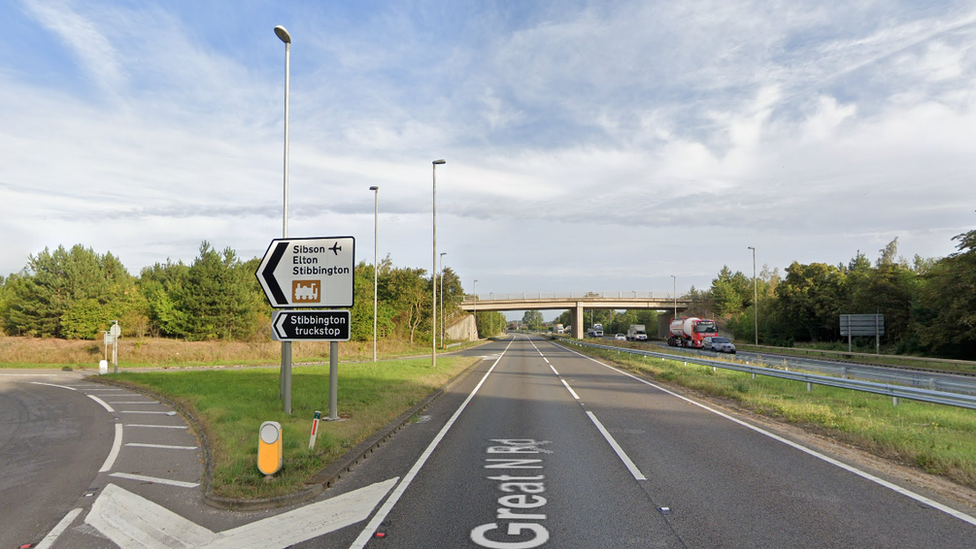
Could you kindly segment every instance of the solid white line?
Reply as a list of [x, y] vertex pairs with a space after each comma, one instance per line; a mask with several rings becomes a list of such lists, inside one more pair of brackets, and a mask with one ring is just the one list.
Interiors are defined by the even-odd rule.
[[194, 483], [160, 478], [134, 474], [124, 473], [111, 473], [110, 476], [115, 477], [154, 483], [189, 488], [193, 488], [199, 486], [199, 483]]
[[195, 450], [199, 448], [196, 446], [181, 446], [167, 445], [144, 443], [126, 443], [125, 446], [128, 447], [140, 447], [147, 448], [168, 449], [191, 450]]
[[187, 429], [187, 427], [185, 426], [158, 425], [139, 424], [124, 424], [128, 427], [150, 428], [173, 429]]
[[47, 549], [51, 548], [57, 539], [83, 510], [82, 508], [75, 508], [67, 513], [65, 516], [44, 538], [34, 549]]
[[560, 377], [560, 380], [574, 398], [576, 400], [580, 400], [579, 396], [574, 391], [565, 380]]
[[116, 423], [115, 426], [115, 436], [112, 448], [105, 462], [99, 470], [99, 473], [110, 471], [122, 447], [123, 433], [123, 428], [122, 424]]
[[612, 436], [605, 428], [592, 412], [586, 410], [586, 413], [601, 433], [636, 480], [647, 480], [646, 478]]
[[515, 340], [514, 337], [476, 386], [436, 436], [407, 474], [403, 478], [380, 509], [352, 544], [349, 549], [362, 549], [368, 542], [405, 491], [449, 430], [485, 382]]
[[109, 404], [102, 400], [100, 398], [90, 394], [85, 395], [99, 404], [109, 412], [114, 413], [115, 411]]
[[147, 405], [151, 405], [149, 404], [155, 405], [160, 403], [157, 401], [106, 401], [116, 405], [121, 404], [128, 404]]
[[826, 462], [919, 502], [937, 509], [947, 514], [970, 524], [976, 526], [976, 518], [909, 490], [839, 461], [807, 447], [755, 426], [660, 386], [604, 363], [571, 349], [566, 349], [602, 366], [671, 395], [749, 429], [794, 448], [811, 456]]
[[150, 414], [159, 415], [168, 414], [173, 415], [166, 411], [147, 411], [125, 410], [121, 410], [118, 412], [122, 413], [143, 414]]

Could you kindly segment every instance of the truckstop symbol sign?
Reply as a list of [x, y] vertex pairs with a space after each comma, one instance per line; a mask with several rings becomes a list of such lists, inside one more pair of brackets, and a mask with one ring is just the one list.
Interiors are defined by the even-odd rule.
[[273, 239], [257, 271], [256, 275], [272, 306], [278, 308], [328, 307], [353, 307], [353, 300], [355, 241], [354, 237], [316, 237], [318, 238]]

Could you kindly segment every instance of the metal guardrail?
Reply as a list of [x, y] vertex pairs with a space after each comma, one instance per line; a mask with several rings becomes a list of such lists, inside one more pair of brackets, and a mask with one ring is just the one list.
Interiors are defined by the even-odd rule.
[[971, 366], [976, 366], [976, 361], [911, 356], [907, 355], [893, 355], [870, 353], [813, 349], [809, 349], [801, 347], [781, 347], [761, 345], [755, 345], [747, 344], [750, 349], [768, 349], [774, 351], [787, 351], [793, 353], [802, 353], [795, 356], [803, 357], [807, 357], [820, 354], [825, 359], [829, 355], [860, 357], [877, 359], [881, 358], [906, 362], [915, 361], [923, 362], [955, 364]]
[[[671, 292], [648, 292], [631, 291], [627, 292], [547, 292], [496, 294], [467, 294], [463, 297], [466, 301], [476, 299], [480, 301], [537, 300], [571, 299], [675, 299], [675, 294]], [[679, 295], [676, 299], [684, 300], [688, 299], [687, 295]]]
[[971, 409], [976, 409], [976, 396], [889, 384], [788, 371], [757, 366], [745, 365], [713, 360], [612, 346], [588, 343], [577, 341], [563, 340], [559, 343], [597, 348], [619, 352], [673, 360], [743, 372], [752, 374], [804, 382], [810, 384], [829, 386], [889, 396], [893, 398], [893, 404], [897, 405], [899, 398]]

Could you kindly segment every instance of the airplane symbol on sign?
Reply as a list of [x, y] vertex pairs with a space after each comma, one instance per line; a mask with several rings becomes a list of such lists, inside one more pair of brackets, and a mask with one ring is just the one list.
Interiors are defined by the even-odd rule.
[[341, 245], [340, 247], [336, 241], [333, 246], [333, 247], [327, 249], [333, 251], [336, 256], [338, 255], [338, 251], [341, 251]]

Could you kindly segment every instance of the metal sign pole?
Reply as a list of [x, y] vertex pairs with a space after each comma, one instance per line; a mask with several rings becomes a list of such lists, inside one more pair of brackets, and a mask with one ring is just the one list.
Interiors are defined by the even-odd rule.
[[333, 421], [338, 419], [337, 408], [338, 366], [338, 341], [330, 341], [330, 345], [329, 360], [330, 364], [329, 383], [329, 420]]

